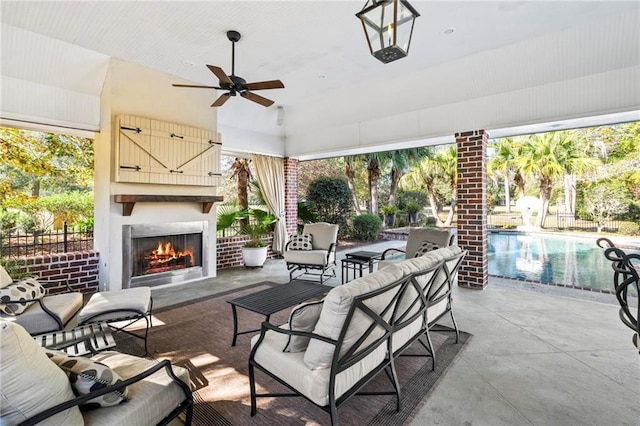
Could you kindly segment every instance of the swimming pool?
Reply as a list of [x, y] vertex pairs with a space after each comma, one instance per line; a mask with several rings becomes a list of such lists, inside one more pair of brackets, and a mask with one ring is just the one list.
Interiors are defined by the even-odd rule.
[[[498, 232], [488, 234], [488, 267], [490, 275], [573, 287], [604, 292], [613, 293], [613, 271], [611, 267], [611, 262], [604, 257], [602, 249], [596, 245], [595, 239], [565, 236]], [[630, 253], [634, 250], [624, 250]]]

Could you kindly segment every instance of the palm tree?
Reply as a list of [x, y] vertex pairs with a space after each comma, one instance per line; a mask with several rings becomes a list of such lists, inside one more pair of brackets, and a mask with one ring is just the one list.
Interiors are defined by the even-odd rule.
[[450, 209], [447, 217], [443, 225], [446, 226], [451, 226], [456, 209], [457, 203], [457, 145], [449, 145], [451, 146], [444, 147], [437, 152], [434, 160], [436, 161], [440, 169], [442, 176], [451, 189], [451, 194]]
[[386, 153], [391, 162], [390, 181], [390, 188], [388, 204], [391, 206], [395, 206], [396, 202], [396, 196], [399, 183], [400, 180], [405, 174], [411, 165], [417, 163], [428, 154], [428, 148], [412, 148], [410, 149], [391, 151]]
[[[238, 203], [241, 211], [246, 211], [249, 206], [248, 194], [249, 184], [252, 178], [250, 167], [250, 160], [236, 157], [234, 162], [231, 167], [233, 173], [231, 179], [235, 178], [237, 181], [237, 191]], [[248, 218], [241, 218], [241, 229], [244, 229], [248, 224]]]
[[356, 187], [355, 182], [355, 164], [358, 160], [358, 156], [344, 156], [345, 168], [345, 175], [347, 179], [348, 186], [351, 192], [352, 196], [352, 200], [354, 209], [357, 215], [361, 214], [360, 204], [357, 195]]
[[503, 179], [506, 212], [511, 212], [510, 181], [511, 176], [513, 176], [514, 182], [518, 188], [519, 195], [524, 196], [524, 180], [516, 165], [515, 159], [518, 155], [519, 148], [519, 144], [516, 144], [512, 138], [502, 138], [492, 143], [492, 147], [495, 151], [495, 154], [489, 163], [487, 172], [491, 176], [495, 176]]
[[598, 161], [592, 158], [586, 157], [577, 149], [570, 137], [570, 132], [552, 132], [548, 133], [528, 136], [518, 161], [525, 175], [537, 178], [539, 184], [541, 204], [539, 213], [536, 222], [536, 226], [543, 226], [547, 213], [552, 194], [553, 184], [567, 174], [574, 174], [597, 166]]
[[368, 211], [371, 214], [378, 215], [378, 192], [377, 187], [378, 181], [381, 175], [381, 169], [385, 162], [385, 153], [372, 153], [365, 155], [365, 162], [367, 166], [369, 194], [370, 201]]
[[444, 226], [438, 214], [438, 200], [435, 187], [438, 177], [441, 176], [441, 165], [434, 159], [434, 155], [432, 151], [428, 150], [428, 154], [403, 177], [401, 184], [405, 184], [415, 187], [424, 187], [427, 192], [432, 216], [436, 219], [436, 226]]

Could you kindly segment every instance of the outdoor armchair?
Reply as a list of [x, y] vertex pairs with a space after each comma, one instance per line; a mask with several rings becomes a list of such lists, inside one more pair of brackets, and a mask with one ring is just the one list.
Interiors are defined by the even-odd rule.
[[[447, 247], [453, 245], [456, 239], [456, 235], [448, 228], [411, 228], [408, 235], [407, 243], [404, 249], [396, 248], [390, 248], [384, 251], [381, 258], [382, 261], [397, 260], [409, 259], [439, 248]], [[383, 261], [380, 266], [384, 265]]]
[[[287, 268], [290, 272], [290, 280], [294, 279], [306, 274], [320, 276], [320, 284], [328, 274], [335, 276], [337, 235], [339, 226], [334, 224], [321, 222], [305, 225], [302, 234], [292, 236], [285, 246], [284, 258], [287, 264]], [[295, 272], [300, 273], [294, 278]]]
[[42, 287], [41, 283], [50, 283], [54, 281], [43, 281], [39, 279], [29, 278], [21, 280], [15, 280], [10, 277], [4, 268], [0, 267], [0, 317], [5, 320], [19, 324], [32, 335], [42, 334], [64, 329], [66, 326], [75, 326], [76, 315], [82, 307], [83, 297], [80, 292], [75, 292], [67, 283], [63, 281], [69, 291], [68, 293], [49, 295], [47, 290]]

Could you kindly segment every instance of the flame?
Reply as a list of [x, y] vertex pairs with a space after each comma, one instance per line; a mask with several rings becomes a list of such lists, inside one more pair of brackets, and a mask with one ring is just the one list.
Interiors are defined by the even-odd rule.
[[176, 250], [170, 242], [162, 243], [164, 242], [159, 242], [157, 248], [150, 253], [152, 258], [159, 260], [161, 262], [167, 262], [172, 259], [178, 258], [189, 255], [193, 258], [194, 254], [192, 250], [183, 250], [185, 251]]

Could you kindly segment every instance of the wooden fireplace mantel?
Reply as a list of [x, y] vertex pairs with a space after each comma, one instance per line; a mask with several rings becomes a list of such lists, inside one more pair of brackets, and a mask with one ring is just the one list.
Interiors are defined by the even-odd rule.
[[223, 202], [223, 196], [201, 196], [171, 195], [142, 195], [118, 194], [114, 196], [114, 202], [122, 204], [122, 215], [127, 217], [131, 215], [136, 202], [153, 202], [164, 203], [168, 202], [181, 203], [202, 203], [202, 210], [203, 214], [208, 214], [215, 202]]

